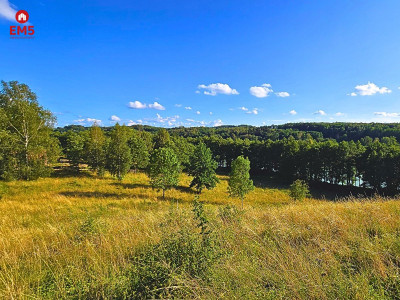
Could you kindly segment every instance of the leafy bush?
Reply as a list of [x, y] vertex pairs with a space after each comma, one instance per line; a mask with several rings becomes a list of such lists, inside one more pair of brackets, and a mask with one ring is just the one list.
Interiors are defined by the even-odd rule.
[[290, 189], [290, 197], [294, 200], [302, 200], [310, 196], [309, 188], [307, 183], [305, 181], [301, 180], [298, 179], [291, 184]]
[[168, 235], [155, 245], [146, 247], [135, 256], [132, 266], [127, 275], [129, 279], [129, 298], [138, 299], [179, 297], [179, 295], [183, 295], [182, 290], [186, 288], [180, 284], [182, 279], [205, 280], [210, 271], [212, 266], [219, 257], [218, 247], [209, 226], [209, 222], [204, 212], [203, 204], [195, 199], [193, 211], [195, 215], [194, 219], [198, 228], [200, 228], [200, 233], [190, 226], [185, 226], [177, 232]]

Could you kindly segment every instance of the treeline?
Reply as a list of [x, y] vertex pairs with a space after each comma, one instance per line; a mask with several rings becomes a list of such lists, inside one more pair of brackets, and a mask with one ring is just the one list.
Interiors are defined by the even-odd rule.
[[[310, 182], [320, 182], [338, 185], [359, 186], [393, 194], [397, 193], [400, 187], [400, 146], [397, 140], [400, 130], [397, 124], [390, 124], [304, 123], [265, 127], [243, 126], [229, 126], [214, 128], [175, 128], [166, 130], [148, 126], [125, 127], [118, 124], [112, 127], [102, 128], [95, 125], [90, 128], [75, 125], [53, 130], [55, 119], [51, 113], [40, 106], [37, 101], [36, 96], [27, 86], [16, 82], [2, 82], [3, 88], [0, 94], [0, 177], [7, 180], [18, 179], [28, 180], [49, 175], [56, 160], [61, 157], [67, 158], [72, 171], [79, 172], [83, 163], [101, 176], [106, 171], [120, 179], [130, 170], [148, 170], [151, 164], [155, 165], [155, 161], [168, 158], [170, 163], [189, 173], [195, 169], [195, 161], [206, 162], [211, 166], [215, 160], [217, 167], [230, 169], [233, 160], [240, 156], [247, 157], [251, 163], [251, 172], [266, 176], [273, 176], [289, 182], [300, 179]], [[204, 156], [208, 149], [198, 148], [204, 143], [210, 151], [211, 159]], [[204, 155], [200, 158], [196, 156], [200, 150]], [[157, 149], [169, 149], [166, 153]], [[326, 138], [334, 135], [336, 139]]]

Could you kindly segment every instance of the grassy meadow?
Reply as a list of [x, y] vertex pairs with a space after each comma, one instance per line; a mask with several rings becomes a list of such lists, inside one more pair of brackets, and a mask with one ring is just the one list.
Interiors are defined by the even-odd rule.
[[188, 188], [190, 178], [182, 174], [180, 186], [167, 192], [165, 201], [160, 193], [150, 188], [146, 174], [132, 172], [120, 182], [110, 177], [99, 178], [86, 172], [78, 177], [53, 177], [30, 182], [0, 183], [0, 299], [131, 299], [156, 298], [242, 299], [400, 299], [400, 203], [395, 199], [348, 199], [336, 202], [319, 199], [309, 199], [299, 202], [291, 201], [286, 189], [273, 189], [260, 185], [246, 197], [244, 211], [240, 211], [240, 201], [227, 196], [227, 177], [221, 176], [217, 188], [202, 193], [198, 199], [205, 204], [192, 209], [196, 194]]

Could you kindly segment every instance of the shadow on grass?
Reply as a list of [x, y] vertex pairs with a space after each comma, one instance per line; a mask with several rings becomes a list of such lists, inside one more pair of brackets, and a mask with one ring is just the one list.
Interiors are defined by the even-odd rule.
[[[152, 187], [151, 186], [146, 184], [132, 183], [114, 182], [110, 184], [112, 185], [122, 187], [125, 189], [133, 189], [137, 188], [152, 189]], [[197, 193], [191, 188], [186, 186], [176, 186], [178, 187], [174, 187], [174, 189], [184, 193], [193, 194]]]
[[69, 168], [62, 168], [58, 169], [55, 169], [51, 176], [51, 177], [56, 178], [72, 178], [70, 177], [79, 178], [96, 178], [96, 176], [92, 173], [86, 170], [80, 170], [80, 172], [77, 172]]

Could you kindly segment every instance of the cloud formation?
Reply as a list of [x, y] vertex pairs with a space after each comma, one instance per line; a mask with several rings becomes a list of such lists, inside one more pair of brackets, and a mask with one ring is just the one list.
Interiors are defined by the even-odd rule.
[[356, 95], [365, 96], [369, 96], [377, 94], [377, 93], [382, 94], [387, 94], [392, 92], [389, 88], [385, 87], [378, 87], [376, 84], [369, 82], [367, 84], [363, 85], [357, 85], [355, 88], [355, 92], [350, 93], [349, 95], [352, 96], [358, 96]]
[[117, 116], [115, 115], [112, 115], [109, 119], [110, 121], [119, 122], [122, 120]]
[[[198, 86], [198, 88], [199, 90], [203, 90], [203, 93], [206, 95], [216, 96], [217, 94], [234, 95], [238, 95], [239, 93], [236, 89], [232, 89], [228, 84], [217, 83], [213, 83], [213, 84], [206, 85], [202, 84]], [[198, 91], [196, 92], [200, 92], [201, 91]]]
[[129, 102], [128, 107], [134, 109], [143, 109], [147, 108], [159, 110], [165, 110], [165, 107], [160, 104], [161, 103], [155, 102], [153, 103], [148, 105], [139, 101], [135, 101], [133, 102]]
[[344, 116], [345, 114], [341, 112], [337, 112], [336, 114], [335, 112], [335, 116]]
[[247, 114], [251, 114], [258, 115], [259, 111], [259, 109], [257, 108], [255, 108], [251, 110], [246, 112]]
[[155, 102], [153, 104], [149, 104], [148, 107], [153, 109], [160, 110], [165, 110], [165, 107], [160, 104], [161, 103]]
[[400, 115], [400, 113], [396, 113], [382, 112], [374, 112], [374, 115], [385, 117], [399, 117]]
[[91, 125], [95, 123], [98, 125], [100, 125], [102, 122], [103, 121], [98, 119], [92, 118], [80, 118], [82, 119], [74, 120], [74, 122], [79, 124], [80, 125], [89, 125], [87, 124]]
[[0, 18], [6, 19], [11, 21], [15, 21], [15, 16], [17, 12], [17, 11], [12, 4], [10, 4], [8, 0], [0, 0]]
[[318, 115], [325, 116], [326, 114], [326, 112], [322, 110], [319, 110], [313, 113], [316, 115]]
[[294, 110], [292, 110], [288, 113], [291, 115], [295, 115], [298, 113]]
[[269, 94], [273, 92], [273, 91], [271, 88], [271, 84], [269, 84], [265, 83], [260, 86], [256, 86], [250, 87], [249, 92], [250, 90], [250, 94], [258, 98], [263, 98], [268, 97]]
[[275, 93], [276, 95], [277, 96], [283, 98], [289, 97], [291, 95], [287, 92], [279, 92]]

